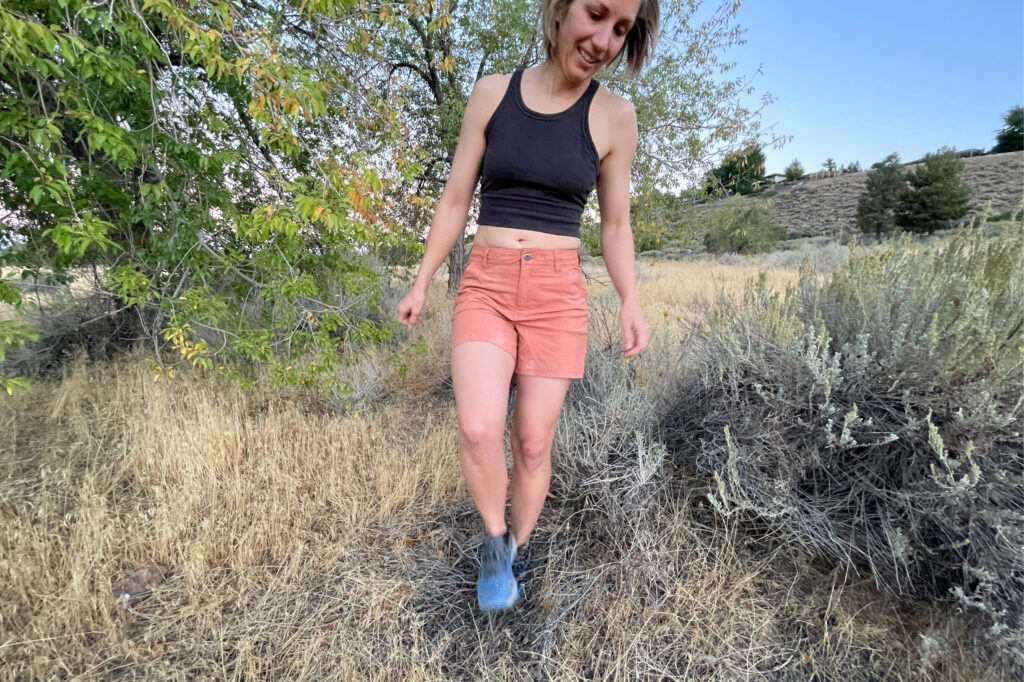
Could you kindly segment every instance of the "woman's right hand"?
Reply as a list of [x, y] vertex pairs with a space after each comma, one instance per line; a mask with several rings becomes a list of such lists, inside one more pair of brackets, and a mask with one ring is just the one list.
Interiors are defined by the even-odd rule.
[[398, 304], [398, 321], [402, 324], [410, 328], [420, 321], [426, 294], [427, 293], [414, 285]]

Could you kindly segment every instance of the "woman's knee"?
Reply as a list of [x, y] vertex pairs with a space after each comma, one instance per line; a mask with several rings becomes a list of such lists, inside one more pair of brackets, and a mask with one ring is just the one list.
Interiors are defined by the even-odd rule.
[[513, 433], [513, 454], [516, 465], [522, 467], [528, 471], [537, 471], [549, 466], [553, 434], [533, 431], [535, 432]]
[[503, 446], [504, 428], [504, 420], [489, 418], [477, 415], [459, 416], [459, 433], [461, 441], [473, 452], [479, 452], [490, 448]]

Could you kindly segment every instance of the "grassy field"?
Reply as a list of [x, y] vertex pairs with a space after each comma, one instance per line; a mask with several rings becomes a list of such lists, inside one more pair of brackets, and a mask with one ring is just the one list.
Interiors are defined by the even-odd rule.
[[[553, 490], [531, 545], [539, 566], [526, 582], [527, 599], [510, 614], [490, 618], [475, 610], [475, 554], [481, 527], [458, 470], [455, 404], [448, 375], [449, 301], [439, 280], [431, 290], [425, 321], [395, 348], [370, 351], [350, 372], [350, 407], [260, 385], [250, 392], [188, 372], [155, 381], [142, 355], [69, 367], [63, 378], [4, 399], [0, 424], [0, 678], [445, 680], [450, 679], [926, 680], [1004, 678], [959, 642], [960, 625], [950, 613], [926, 604], [895, 603], [819, 564], [717, 517], [691, 487], [685, 462], [676, 462], [650, 443], [629, 470], [596, 467], [585, 476], [564, 455], [577, 430], [578, 409], [567, 410], [556, 439]], [[744, 281], [764, 269], [777, 289], [795, 281], [797, 272], [752, 261], [728, 265], [698, 261], [638, 263], [640, 298], [655, 334], [649, 351], [628, 370], [634, 397], [654, 395], [666, 385], [666, 367], [686, 368], [686, 344], [699, 343], [701, 314], [715, 296], [740, 297]], [[617, 298], [598, 263], [587, 263], [592, 320], [589, 368], [615, 367]], [[595, 528], [622, 528], [622, 546]]]

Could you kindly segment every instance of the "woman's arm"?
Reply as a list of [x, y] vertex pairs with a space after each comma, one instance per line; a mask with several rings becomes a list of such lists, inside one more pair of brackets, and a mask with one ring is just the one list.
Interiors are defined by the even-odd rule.
[[621, 355], [626, 358], [639, 354], [647, 345], [651, 332], [643, 318], [636, 292], [634, 268], [634, 245], [630, 222], [630, 185], [631, 167], [638, 141], [636, 110], [629, 101], [619, 97], [611, 128], [617, 132], [609, 152], [602, 161], [597, 186], [601, 223], [601, 238], [603, 258], [610, 277], [621, 300], [620, 331], [622, 336]]
[[485, 145], [484, 130], [491, 114], [494, 85], [500, 86], [500, 79], [493, 76], [485, 76], [476, 83], [467, 102], [450, 174], [436, 208], [428, 235], [424, 254], [414, 286], [425, 291], [433, 275], [447, 256], [464, 229], [469, 209], [479, 176]]
[[485, 145], [484, 128], [496, 106], [495, 91], [500, 100], [503, 91], [499, 92], [502, 85], [501, 76], [489, 75], [477, 81], [467, 102], [450, 174], [433, 215], [422, 260], [414, 284], [398, 306], [398, 321], [410, 327], [419, 321], [423, 303], [431, 279], [463, 232], [472, 198], [479, 176]]

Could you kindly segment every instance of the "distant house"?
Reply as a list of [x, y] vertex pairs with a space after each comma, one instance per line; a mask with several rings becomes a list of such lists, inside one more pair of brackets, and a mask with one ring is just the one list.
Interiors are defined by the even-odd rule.
[[786, 174], [774, 173], [764, 177], [764, 180], [766, 183], [773, 184], [786, 181]]

